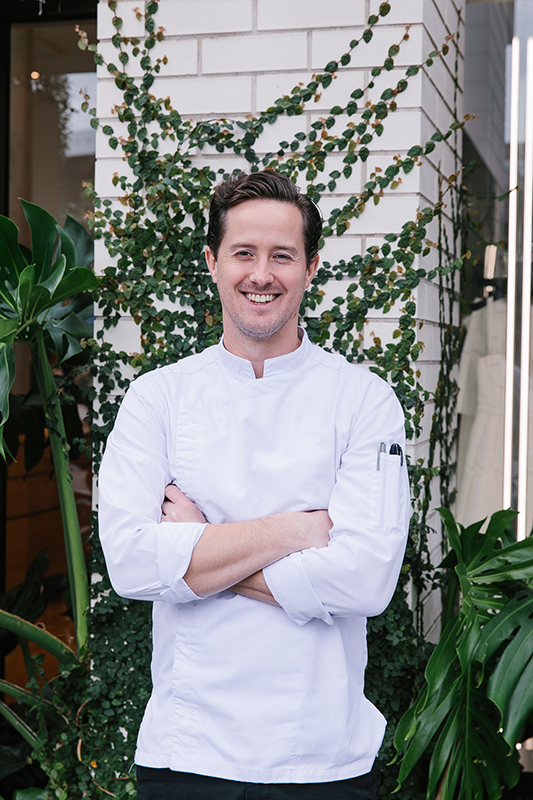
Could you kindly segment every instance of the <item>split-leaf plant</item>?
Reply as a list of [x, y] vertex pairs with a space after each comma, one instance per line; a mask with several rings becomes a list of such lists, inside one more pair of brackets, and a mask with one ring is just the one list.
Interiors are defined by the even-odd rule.
[[[375, 28], [391, 8], [385, 1], [344, 53], [305, 84], [299, 84], [257, 116], [244, 119], [186, 120], [167, 98], [158, 97], [156, 78], [167, 56], [156, 56], [164, 32], [156, 26], [158, 2], [150, 0], [145, 5], [143, 38], [124, 37], [119, 3], [107, 0], [112, 13], [114, 56], [107, 61], [80, 30], [80, 47], [94, 50], [96, 63], [107, 70], [122, 95], [113, 112], [117, 123], [100, 123], [87, 96], [84, 107], [125, 165], [113, 178], [119, 201], [94, 196], [94, 232], [105, 244], [112, 263], [103, 269], [99, 302], [104, 325], [91, 344], [96, 385], [92, 438], [96, 466], [130, 377], [202, 349], [220, 340], [222, 308], [203, 265], [208, 201], [216, 183], [226, 175], [223, 157], [218, 164], [203, 152], [240, 157], [243, 167], [275, 169], [298, 181], [315, 202], [339, 190], [339, 205], [325, 219], [324, 238], [340, 236], [357, 224], [367, 205], [378, 205], [385, 194], [400, 188], [401, 180], [440, 147], [455, 147], [459, 121], [371, 172], [362, 190], [353, 191], [354, 167], [365, 164], [413, 78], [456, 46], [451, 37], [419, 63], [400, 71], [395, 60], [410, 31], [402, 31], [363, 85], [355, 86], [342, 105], [335, 105], [319, 119], [310, 112], [338, 75], [351, 64], [352, 52], [373, 40]], [[301, 307], [302, 318], [313, 341], [344, 354], [352, 362], [366, 363], [393, 385], [406, 412], [408, 436], [411, 440], [420, 432], [425, 406], [433, 394], [422, 386], [417, 361], [422, 351], [415, 293], [419, 284], [456, 271], [463, 263], [451, 245], [432, 269], [422, 259], [436, 250], [428, 229], [446, 213], [444, 191], [440, 202], [421, 209], [399, 229], [384, 236], [382, 242], [337, 263], [324, 262]], [[44, 742], [40, 755], [58, 798], [70, 793], [97, 798], [102, 791], [121, 800], [135, 796], [132, 767], [135, 736], [149, 692], [150, 608], [115, 596], [110, 586], [101, 552], [95, 539], [91, 550], [94, 602], [91, 612], [91, 680], [70, 685], [71, 702], [79, 705], [77, 741]], [[438, 464], [419, 463], [410, 465], [417, 504], [407, 558], [397, 594], [384, 616], [370, 622], [371, 669], [367, 677], [368, 692], [389, 719], [392, 727], [408, 704], [427, 653], [406, 600], [409, 579], [421, 590], [428, 573], [426, 510], [432, 477], [441, 471]], [[134, 355], [113, 349], [108, 333], [127, 314], [139, 325], [140, 345]], [[262, 149], [262, 133], [284, 116], [302, 118], [302, 128], [269, 153]], [[396, 323], [390, 343], [369, 332], [369, 315], [376, 310], [389, 314], [394, 309]], [[339, 292], [325, 309], [324, 287], [338, 280]], [[421, 788], [406, 783], [404, 798], [418, 800]], [[396, 782], [389, 771], [383, 783], [385, 795]], [[376, 99], [376, 80], [389, 78]], [[382, 756], [387, 762], [391, 748], [390, 732]], [[449, 379], [453, 365], [447, 362], [444, 377]], [[454, 405], [451, 384], [446, 406]]]
[[432, 800], [437, 796], [442, 800], [498, 800], [502, 795], [502, 785], [515, 786], [520, 774], [516, 745], [521, 740], [525, 725], [533, 710], [533, 537], [516, 542], [510, 524], [517, 513], [510, 510], [493, 513], [485, 533], [480, 532], [485, 520], [466, 527], [457, 524], [449, 510], [440, 509], [451, 550], [448, 559], [453, 565], [461, 586], [461, 601], [458, 613], [448, 622], [426, 667], [424, 686], [415, 702], [402, 718], [396, 730], [394, 745], [401, 757], [399, 780], [401, 785], [424, 753], [431, 752], [426, 798]]
[[[29, 346], [49, 438], [60, 503], [67, 560], [69, 586], [76, 632], [77, 654], [46, 630], [8, 610], [0, 609], [0, 627], [16, 635], [21, 644], [33, 692], [0, 680], [0, 691], [35, 708], [35, 691], [40, 697], [41, 710], [53, 705], [44, 698], [44, 687], [35, 679], [39, 669], [29, 654], [28, 640], [53, 655], [67, 668], [79, 663], [85, 652], [87, 641], [87, 613], [89, 598], [86, 566], [70, 470], [68, 445], [59, 393], [54, 368], [81, 351], [83, 338], [90, 335], [92, 328], [86, 318], [86, 302], [80, 295], [96, 288], [97, 280], [89, 267], [92, 250], [92, 239], [81, 224], [69, 216], [63, 229], [48, 212], [38, 206], [23, 200], [22, 204], [31, 234], [31, 251], [19, 242], [19, 231], [10, 219], [0, 216], [0, 456], [7, 457], [3, 434], [10, 410], [10, 393], [16, 370], [14, 343], [21, 342]], [[20, 716], [12, 706], [0, 700], [0, 712], [34, 748], [42, 733]]]

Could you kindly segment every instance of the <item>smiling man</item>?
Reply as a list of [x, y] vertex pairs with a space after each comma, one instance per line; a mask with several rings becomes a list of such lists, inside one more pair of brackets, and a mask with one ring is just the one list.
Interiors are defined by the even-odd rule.
[[364, 695], [367, 616], [380, 613], [390, 601], [402, 562], [410, 511], [402, 412], [390, 387], [375, 375], [311, 344], [297, 317], [301, 301], [317, 270], [321, 220], [317, 207], [285, 177], [267, 171], [234, 176], [217, 188], [211, 202], [206, 261], [222, 303], [224, 337], [218, 345], [137, 379], [126, 394], [100, 470], [100, 531], [111, 580], [121, 596], [153, 601], [153, 690], [139, 734], [136, 756], [139, 800], [334, 800], [376, 800], [380, 778], [375, 762], [386, 721]]

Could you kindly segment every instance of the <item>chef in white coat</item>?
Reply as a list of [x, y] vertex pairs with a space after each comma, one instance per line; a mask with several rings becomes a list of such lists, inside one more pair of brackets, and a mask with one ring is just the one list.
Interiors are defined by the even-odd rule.
[[222, 304], [224, 336], [218, 345], [137, 378], [127, 391], [106, 449], [100, 473], [100, 533], [111, 580], [119, 595], [153, 602], [152, 694], [139, 733], [136, 756], [139, 800], [175, 798], [181, 800], [377, 799], [379, 772], [375, 760], [387, 724], [379, 711], [365, 698], [366, 618], [383, 612], [393, 593], [403, 558], [410, 513], [403, 413], [391, 388], [376, 375], [312, 344], [297, 320], [302, 297], [317, 271], [321, 220], [317, 207], [285, 177], [269, 171], [236, 175], [217, 188], [211, 203], [206, 260]]

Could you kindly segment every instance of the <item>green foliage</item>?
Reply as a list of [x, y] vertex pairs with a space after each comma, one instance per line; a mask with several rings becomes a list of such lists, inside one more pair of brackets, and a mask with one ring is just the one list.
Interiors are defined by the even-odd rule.
[[508, 527], [517, 512], [503, 510], [492, 515], [485, 534], [480, 532], [484, 520], [468, 527], [458, 526], [448, 510], [441, 509], [461, 589], [461, 604], [458, 614], [449, 621], [427, 665], [424, 686], [413, 706], [405, 714], [397, 727], [394, 744], [401, 757], [399, 780], [402, 784], [424, 753], [431, 752], [427, 798], [431, 800], [440, 784], [443, 800], [477, 800], [481, 797], [496, 800], [502, 796], [501, 785], [514, 786], [520, 774], [515, 746], [533, 709], [533, 659], [531, 617], [533, 606], [533, 537], [519, 542], [514, 541]]
[[[78, 248], [83, 261], [87, 262], [91, 239], [81, 224], [69, 217], [63, 230], [48, 212], [36, 205], [22, 200], [23, 209], [31, 231], [32, 252], [18, 243], [18, 228], [7, 218], [0, 215], [0, 455], [5, 457], [3, 430], [9, 415], [9, 394], [15, 375], [14, 341], [23, 342], [30, 346], [33, 365], [49, 435], [59, 494], [78, 648], [84, 647], [87, 636], [88, 585], [81, 537], [69, 466], [69, 450], [61, 405], [48, 353], [55, 353], [58, 364], [82, 350], [82, 338], [88, 335], [88, 324], [78, 313], [78, 305], [67, 302], [75, 295], [97, 287], [98, 283], [88, 266], [78, 266]], [[3, 611], [3, 626], [8, 625]]]
[[[123, 97], [114, 109], [117, 122], [101, 127], [111, 149], [122, 155], [130, 177], [117, 173], [113, 180], [120, 202], [94, 197], [93, 233], [104, 242], [113, 263], [102, 271], [100, 303], [105, 328], [89, 343], [98, 384], [92, 395], [99, 409], [91, 427], [95, 466], [131, 377], [216, 343], [222, 333], [220, 304], [203, 264], [208, 201], [215, 185], [227, 173], [202, 162], [203, 150], [236, 156], [252, 171], [269, 167], [305, 184], [308, 195], [318, 203], [323, 194], [341, 190], [359, 162], [365, 163], [409, 82], [427, 63], [412, 65], [402, 74], [394, 65], [408, 31], [387, 49], [381, 64], [372, 70], [368, 84], [355, 88], [342, 103], [270, 152], [261, 153], [261, 134], [283, 116], [298, 117], [318, 101], [342, 69], [350, 63], [353, 50], [372, 40], [374, 28], [391, 8], [384, 2], [338, 60], [331, 61], [306, 84], [299, 84], [256, 117], [239, 120], [222, 119], [194, 121], [183, 119], [168, 99], [152, 94], [156, 77], [167, 57], [155, 55], [164, 32], [156, 26], [157, 1], [146, 3], [144, 39], [122, 37], [114, 0], [107, 0], [113, 14], [115, 57], [108, 64], [80, 30], [80, 47], [94, 51], [96, 63], [107, 69]], [[417, 361], [424, 346], [419, 337], [414, 289], [422, 282], [456, 270], [462, 262], [446, 252], [435, 269], [424, 268], [422, 258], [435, 249], [428, 239], [428, 226], [443, 214], [444, 191], [440, 203], [425, 209], [365, 253], [337, 263], [324, 262], [303, 301], [301, 314], [312, 341], [344, 354], [350, 361], [364, 363], [393, 384], [406, 413], [408, 437], [420, 433], [425, 404], [433, 396], [421, 384]], [[132, 767], [135, 734], [149, 693], [149, 605], [120, 599], [111, 590], [99, 546], [95, 540], [91, 551], [94, 599], [91, 615], [91, 680], [79, 668], [62, 675], [55, 690], [67, 699], [78, 735], [41, 742], [41, 760], [58, 797], [76, 796], [101, 797], [100, 789], [122, 800], [136, 796]], [[405, 583], [411, 576], [419, 589], [427, 580], [429, 565], [426, 520], [432, 478], [442, 471], [432, 463], [410, 465], [417, 507], [401, 586], [384, 616], [370, 622], [370, 649], [373, 667], [367, 677], [369, 694], [394, 724], [413, 697], [416, 673], [428, 655], [406, 603]], [[454, 139], [457, 123], [371, 173], [362, 191], [339, 202], [325, 220], [324, 239], [345, 234], [371, 203], [376, 205], [441, 142]], [[140, 326], [140, 353], [115, 352], [105, 338], [126, 313]], [[375, 308], [388, 315], [394, 308], [397, 323], [390, 343], [369, 332], [369, 315]], [[342, 280], [332, 304], [325, 309], [323, 286]], [[379, 75], [390, 75], [390, 82], [375, 102], [370, 96]], [[100, 124], [87, 96], [84, 105], [96, 129]], [[391, 753], [391, 729], [381, 757], [386, 763]], [[447, 43], [430, 55], [430, 61], [448, 53]], [[404, 793], [405, 800], [414, 800], [416, 780]]]

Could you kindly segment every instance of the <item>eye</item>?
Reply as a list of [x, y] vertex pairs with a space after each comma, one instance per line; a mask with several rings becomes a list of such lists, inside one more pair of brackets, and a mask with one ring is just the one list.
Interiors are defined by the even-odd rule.
[[279, 261], [287, 261], [291, 260], [291, 258], [288, 254], [282, 253], [278, 253], [276, 254], [275, 254], [274, 258]]
[[246, 250], [241, 250], [236, 252], [236, 256], [243, 258], [251, 257], [252, 255], [250, 251]]

